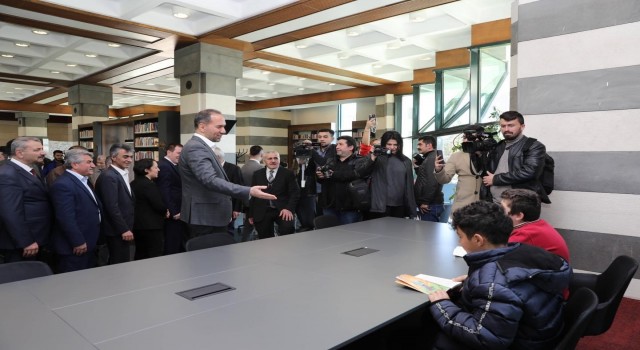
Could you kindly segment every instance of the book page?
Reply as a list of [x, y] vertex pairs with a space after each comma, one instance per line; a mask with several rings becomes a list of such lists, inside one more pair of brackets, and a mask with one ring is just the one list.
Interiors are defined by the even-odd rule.
[[396, 283], [419, 291], [425, 294], [429, 294], [439, 290], [446, 291], [460, 283], [449, 279], [428, 275], [420, 274], [416, 276], [404, 274], [396, 277]]

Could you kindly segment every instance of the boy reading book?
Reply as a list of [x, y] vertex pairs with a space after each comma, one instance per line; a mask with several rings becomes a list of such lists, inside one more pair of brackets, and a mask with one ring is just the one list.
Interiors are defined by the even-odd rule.
[[565, 260], [540, 248], [520, 243], [507, 243], [512, 229], [512, 222], [499, 205], [479, 200], [453, 212], [452, 225], [459, 237], [460, 244], [468, 253], [464, 258], [469, 267], [468, 276], [463, 283], [460, 296], [453, 302], [445, 291], [439, 291], [429, 294], [430, 302], [429, 311], [440, 330], [435, 339], [435, 349], [541, 349], [551, 347], [556, 343], [563, 326], [563, 291], [568, 285], [572, 271]]

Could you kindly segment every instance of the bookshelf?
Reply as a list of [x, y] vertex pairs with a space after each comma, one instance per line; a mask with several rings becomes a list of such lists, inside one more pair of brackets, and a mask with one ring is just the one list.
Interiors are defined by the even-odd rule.
[[293, 167], [293, 148], [296, 143], [303, 140], [310, 140], [313, 142], [317, 142], [317, 135], [319, 130], [324, 129], [330, 129], [335, 130], [335, 123], [319, 123], [317, 124], [310, 124], [290, 125], [288, 128], [288, 154], [287, 161], [290, 169]]
[[361, 142], [362, 138], [364, 134], [364, 130], [366, 125], [367, 120], [358, 120], [352, 122], [352, 135], [355, 140], [359, 142]]
[[78, 125], [78, 144], [88, 149], [88, 151], [93, 152], [94, 148], [94, 133], [93, 124], [89, 123], [91, 124], [86, 124]]

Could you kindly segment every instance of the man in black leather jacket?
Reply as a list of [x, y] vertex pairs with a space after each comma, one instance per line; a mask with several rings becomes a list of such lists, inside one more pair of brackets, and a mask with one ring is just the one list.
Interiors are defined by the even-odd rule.
[[499, 142], [489, 159], [490, 164], [487, 173], [483, 178], [483, 182], [489, 189], [487, 198], [493, 198], [494, 202], [499, 203], [503, 191], [510, 188], [521, 188], [533, 190], [539, 195], [543, 203], [551, 203], [540, 181], [540, 177], [544, 169], [546, 149], [543, 143], [536, 141], [526, 150], [523, 149], [527, 139], [523, 132], [525, 127], [523, 115], [516, 111], [508, 111], [500, 114], [500, 128], [505, 140]]

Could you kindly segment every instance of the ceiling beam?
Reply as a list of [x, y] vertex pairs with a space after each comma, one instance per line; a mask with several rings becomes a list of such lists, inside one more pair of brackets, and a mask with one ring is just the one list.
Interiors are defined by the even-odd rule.
[[146, 105], [139, 105], [117, 109], [113, 109], [114, 115], [112, 116], [121, 117], [125, 117], [133, 115], [142, 114], [155, 114], [161, 111], [173, 111], [180, 112], [180, 106], [168, 106]]
[[62, 105], [54, 106], [39, 104], [5, 101], [0, 101], [0, 110], [23, 112], [21, 111], [34, 112], [44, 112], [49, 113], [68, 114], [72, 114], [72, 110], [71, 106]]
[[19, 102], [24, 103], [35, 103], [48, 98], [65, 93], [68, 90], [65, 88], [54, 88], [25, 98], [19, 101]]
[[244, 65], [246, 67], [255, 69], [262, 70], [285, 75], [301, 77], [314, 80], [354, 87], [365, 87], [369, 85], [352, 82], [347, 80], [335, 79], [328, 77], [300, 72], [292, 70], [274, 67], [272, 66], [254, 63], [252, 62], [245, 62]]

